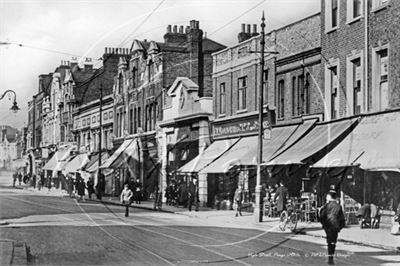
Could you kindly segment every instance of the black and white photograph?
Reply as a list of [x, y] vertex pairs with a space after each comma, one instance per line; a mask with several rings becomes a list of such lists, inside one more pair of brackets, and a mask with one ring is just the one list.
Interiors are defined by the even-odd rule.
[[0, 0], [0, 266], [95, 266], [277, 265], [400, 265], [400, 0]]

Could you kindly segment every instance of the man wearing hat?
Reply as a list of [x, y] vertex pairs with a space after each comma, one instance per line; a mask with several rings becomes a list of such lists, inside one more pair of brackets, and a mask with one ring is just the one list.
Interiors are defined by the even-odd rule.
[[331, 186], [331, 188], [326, 196], [326, 203], [321, 210], [320, 215], [320, 220], [322, 224], [323, 228], [325, 232], [328, 246], [328, 264], [333, 266], [334, 262], [334, 256], [335, 250], [338, 234], [345, 224], [345, 220], [342, 208], [335, 198], [337, 194], [334, 186]]

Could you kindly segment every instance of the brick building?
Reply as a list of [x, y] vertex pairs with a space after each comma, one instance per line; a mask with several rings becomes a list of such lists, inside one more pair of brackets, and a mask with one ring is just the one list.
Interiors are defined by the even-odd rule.
[[[353, 116], [366, 117], [376, 117], [376, 122], [381, 117], [396, 117], [396, 111], [400, 106], [400, 87], [399, 83], [400, 73], [400, 55], [400, 40], [397, 36], [400, 31], [400, 2], [389, 0], [362, 0], [356, 1], [330, 0], [321, 2], [321, 48], [323, 67], [322, 72], [325, 82], [324, 91], [326, 106], [325, 113], [327, 120]], [[351, 162], [348, 172], [348, 178], [342, 183], [342, 190], [348, 195], [360, 203], [370, 201], [387, 210], [395, 207], [393, 202], [399, 201], [398, 190], [398, 172], [381, 169], [370, 171]], [[359, 139], [366, 139], [374, 143], [377, 136], [390, 134], [384, 131], [390, 129], [380, 129], [376, 126], [361, 134]], [[348, 158], [352, 148], [348, 146], [345, 154], [340, 154], [341, 158]], [[376, 147], [375, 153], [379, 154], [380, 147]], [[360, 158], [366, 157], [367, 152], [363, 153]], [[383, 132], [373, 134], [374, 130]], [[396, 152], [394, 146], [392, 152]]]
[[130, 59], [121, 59], [118, 66], [118, 73], [115, 77], [114, 86], [114, 132], [115, 138], [114, 143], [117, 147], [128, 140], [134, 138], [140, 139], [140, 143], [138, 159], [142, 163], [136, 163], [120, 169], [121, 182], [134, 178], [139, 178], [144, 185], [145, 194], [153, 193], [154, 187], [159, 184], [161, 173], [161, 167], [162, 149], [159, 144], [160, 137], [156, 136], [157, 122], [163, 120], [163, 95], [173, 83], [177, 77], [187, 77], [199, 86], [198, 91], [198, 97], [212, 96], [212, 53], [226, 47], [202, 36], [203, 32], [199, 26], [199, 21], [192, 20], [188, 27], [173, 25], [169, 25], [164, 36], [164, 42], [134, 40], [130, 49]]
[[357, 1], [331, 0], [329, 1], [321, 1], [321, 46], [324, 66], [323, 73], [325, 85], [326, 118], [332, 119], [364, 113], [381, 111], [400, 107], [400, 88], [398, 83], [399, 77], [399, 59], [400, 40], [395, 37], [400, 28], [399, 1]]
[[[270, 138], [264, 141], [263, 156], [266, 162], [280, 148], [290, 145], [311, 128], [313, 122], [306, 122], [312, 118], [323, 119], [323, 106], [321, 89], [323, 82], [321, 74], [320, 19], [320, 14], [315, 14], [265, 34], [266, 49], [264, 70], [260, 70], [260, 39], [255, 24], [251, 32], [251, 25], [242, 25], [242, 31], [238, 34], [239, 44], [213, 54], [214, 118], [212, 135], [214, 142], [207, 150], [215, 156], [214, 160], [208, 161], [198, 170], [200, 175], [208, 175], [207, 202], [210, 205], [230, 200], [236, 187], [241, 184], [246, 192], [246, 201], [252, 201], [255, 187], [258, 121], [259, 93], [261, 76], [263, 81], [263, 87], [264, 128], [268, 128], [272, 132]], [[268, 174], [263, 174], [263, 183], [267, 181]]]

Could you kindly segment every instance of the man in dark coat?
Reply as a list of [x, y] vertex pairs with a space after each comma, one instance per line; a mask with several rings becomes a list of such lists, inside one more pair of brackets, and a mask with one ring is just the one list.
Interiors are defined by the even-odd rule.
[[94, 188], [94, 184], [92, 178], [88, 178], [90, 179], [88, 180], [86, 186], [87, 184], [88, 196], [90, 200], [92, 195], [95, 191]]
[[85, 201], [84, 194], [85, 196], [85, 183], [83, 179], [81, 178], [80, 177], [77, 181], [76, 187], [78, 195], [79, 195], [78, 201], [82, 201], [81, 200]]
[[97, 199], [102, 200], [102, 196], [105, 190], [105, 178], [104, 174], [100, 173], [99, 173], [98, 177], [98, 181], [96, 185]]
[[195, 207], [195, 211], [198, 211], [199, 209], [199, 195], [198, 191], [197, 180], [193, 178], [189, 184], [189, 188], [188, 193], [189, 193], [188, 206], [189, 212], [190, 210], [191, 212], [193, 203], [194, 203]]
[[279, 182], [279, 186], [277, 189], [274, 197], [274, 201], [276, 201], [277, 205], [277, 211], [279, 214], [284, 210], [286, 210], [286, 206], [288, 198], [289, 198], [289, 194], [288, 190], [284, 185], [282, 181]]
[[326, 197], [327, 202], [321, 210], [320, 215], [320, 220], [327, 237], [328, 253], [328, 264], [333, 266], [334, 262], [334, 257], [337, 239], [340, 231], [345, 225], [345, 220], [342, 208], [336, 200], [336, 190], [330, 190]]
[[142, 198], [142, 182], [141, 184], [140, 179], [136, 179], [136, 182], [133, 183], [133, 199], [136, 203], [137, 204], [141, 204]]

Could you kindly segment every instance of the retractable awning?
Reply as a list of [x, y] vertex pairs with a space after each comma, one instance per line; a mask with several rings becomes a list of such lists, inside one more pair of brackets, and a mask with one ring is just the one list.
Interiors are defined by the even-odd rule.
[[235, 139], [218, 140], [214, 142], [208, 147], [204, 150], [196, 157], [192, 160], [187, 163], [178, 170], [180, 172], [192, 173], [196, 173], [206, 167], [215, 160], [219, 158], [223, 154], [230, 148], [240, 139], [237, 138], [233, 138]]
[[70, 157], [70, 150], [68, 149], [64, 149], [66, 150], [61, 150], [57, 151], [45, 165], [43, 168], [44, 170], [59, 171], [64, 167]]
[[[248, 166], [257, 164], [257, 156], [258, 136], [252, 136], [250, 137], [243, 137], [229, 150], [207, 167], [202, 170], [202, 172], [209, 173], [225, 173], [235, 166]], [[263, 139], [263, 161], [269, 160], [274, 154], [278, 154], [289, 148], [292, 145], [300, 138], [309, 131], [316, 122], [316, 120], [308, 120], [301, 124], [282, 126], [272, 128], [271, 137], [270, 139]]]
[[128, 139], [130, 140], [125, 140], [115, 152], [102, 164], [100, 168], [103, 169], [110, 168], [111, 164], [115, 163], [114, 162], [125, 149], [131, 144], [134, 139]]
[[340, 120], [332, 122], [325, 122], [319, 123], [306, 135], [288, 149], [273, 158], [264, 165], [279, 165], [302, 164], [317, 160], [319, 159], [342, 140], [345, 136], [349, 134], [357, 124], [358, 119], [352, 119]]
[[[81, 169], [87, 172], [91, 172], [92, 173], [98, 171], [99, 155], [97, 154], [91, 158], [91, 160]], [[101, 162], [105, 162], [109, 157], [109, 156], [107, 152], [103, 152], [101, 156]]]
[[63, 169], [66, 173], [74, 173], [79, 171], [83, 166], [89, 162], [89, 158], [88, 158], [87, 154], [80, 154], [76, 156], [65, 165]]
[[400, 111], [365, 116], [354, 130], [337, 146], [325, 156], [312, 166], [322, 168], [329, 167], [343, 167], [356, 165], [363, 169], [374, 171], [380, 170], [385, 171], [400, 171]]
[[139, 145], [138, 140], [136, 137], [134, 140], [130, 142], [124, 150], [115, 158], [114, 162], [110, 164], [109, 168], [115, 169], [122, 168], [126, 168], [130, 165], [134, 164], [134, 163], [139, 161]]

